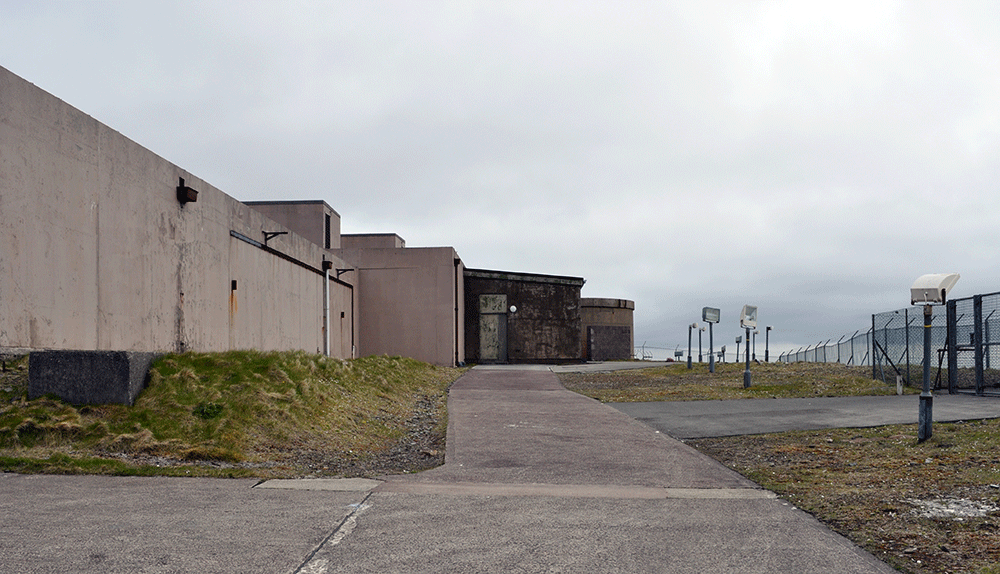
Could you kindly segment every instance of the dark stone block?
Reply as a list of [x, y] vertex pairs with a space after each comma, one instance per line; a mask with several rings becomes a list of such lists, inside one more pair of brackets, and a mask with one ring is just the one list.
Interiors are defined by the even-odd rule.
[[628, 360], [632, 358], [631, 337], [631, 327], [625, 326], [587, 326], [588, 346], [588, 359], [592, 361], [603, 361]]
[[150, 365], [158, 355], [154, 353], [121, 351], [82, 351], [61, 350], [31, 352], [29, 359], [29, 399], [37, 398], [46, 394], [52, 394], [72, 404], [101, 404], [112, 403], [132, 405], [145, 386]]

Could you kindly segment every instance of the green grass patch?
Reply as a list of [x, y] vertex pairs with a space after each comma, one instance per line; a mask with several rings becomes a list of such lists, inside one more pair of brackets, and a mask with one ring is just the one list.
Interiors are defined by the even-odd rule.
[[[604, 402], [641, 402], [671, 400], [694, 400], [772, 398], [797, 398], [896, 394], [896, 387], [871, 378], [871, 369], [837, 364], [811, 363], [773, 363], [751, 364], [751, 388], [743, 388], [744, 363], [715, 364], [715, 373], [708, 373], [708, 364], [696, 364], [689, 370], [683, 362], [663, 367], [618, 371], [606, 373], [563, 373], [558, 376], [566, 388]], [[905, 392], [914, 393], [919, 391], [907, 388]]]
[[[71, 405], [50, 397], [27, 400], [27, 358], [9, 364], [0, 382], [0, 467], [9, 471], [34, 472], [122, 474], [237, 475], [281, 476], [302, 474], [302, 453], [322, 453], [323, 460], [357, 460], [390, 448], [408, 434], [407, 423], [421, 404], [443, 412], [448, 387], [463, 371], [396, 357], [371, 357], [348, 361], [300, 352], [233, 351], [222, 353], [190, 353], [163, 356], [151, 366], [149, 384], [133, 405]], [[324, 467], [334, 473], [340, 468], [335, 462]], [[444, 435], [444, 420], [435, 429]]]

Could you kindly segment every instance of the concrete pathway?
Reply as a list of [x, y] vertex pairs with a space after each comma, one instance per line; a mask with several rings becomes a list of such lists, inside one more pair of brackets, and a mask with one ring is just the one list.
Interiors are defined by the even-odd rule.
[[813, 519], [712, 460], [612, 408], [563, 389], [551, 371], [508, 369], [473, 369], [454, 385], [450, 395], [447, 463], [442, 467], [413, 476], [392, 478], [375, 489], [353, 516], [349, 531], [335, 544], [325, 544], [312, 559], [334, 571], [371, 572], [698, 572], [774, 573], [779, 572], [894, 572], [890, 568]]
[[550, 370], [474, 369], [457, 381], [450, 394], [447, 464], [435, 470], [378, 481], [271, 481], [258, 486], [246, 480], [152, 479], [0, 475], [0, 570], [16, 572], [267, 572], [323, 574], [329, 572], [589, 572], [889, 573], [893, 570], [797, 509], [694, 450], [615, 409], [563, 389]]

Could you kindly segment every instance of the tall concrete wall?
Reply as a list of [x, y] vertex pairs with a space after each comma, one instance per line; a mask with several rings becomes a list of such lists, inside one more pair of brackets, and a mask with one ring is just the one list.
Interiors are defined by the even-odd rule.
[[[0, 67], [0, 348], [157, 351], [190, 349], [210, 351], [238, 348], [322, 350], [322, 259], [333, 255], [295, 232], [273, 238], [265, 249], [250, 242], [263, 242], [263, 232], [287, 229], [168, 161]], [[334, 314], [351, 318], [358, 294], [346, 282], [332, 285]], [[348, 358], [355, 327], [347, 324], [333, 328], [333, 354]], [[199, 192], [195, 202], [180, 204], [176, 190], [180, 180]], [[336, 267], [351, 267], [338, 258]]]
[[387, 354], [405, 356], [439, 365], [457, 365], [465, 362], [463, 341], [464, 335], [464, 267], [455, 250], [450, 247], [422, 248], [345, 248], [337, 252], [340, 257], [354, 263], [358, 269], [357, 283], [360, 287], [358, 356]]

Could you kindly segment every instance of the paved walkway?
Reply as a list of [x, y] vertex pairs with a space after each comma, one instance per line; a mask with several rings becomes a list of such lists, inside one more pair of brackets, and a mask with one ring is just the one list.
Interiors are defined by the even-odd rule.
[[563, 389], [554, 375], [546, 370], [473, 369], [453, 386], [450, 396], [447, 463], [443, 467], [408, 477], [393, 478], [376, 488], [352, 518], [351, 531], [336, 544], [323, 546], [313, 559], [357, 572], [738, 572], [742, 573], [823, 572], [889, 573], [894, 571], [807, 515], [699, 453], [612, 408]]
[[329, 572], [592, 572], [891, 573], [888, 567], [807, 515], [690, 448], [615, 409], [563, 389], [550, 370], [474, 369], [457, 381], [450, 394], [447, 464], [431, 471], [379, 481], [271, 481], [253, 488], [254, 481], [0, 475], [0, 570], [20, 572], [290, 572], [319, 574]]

